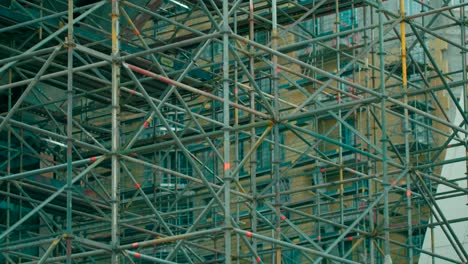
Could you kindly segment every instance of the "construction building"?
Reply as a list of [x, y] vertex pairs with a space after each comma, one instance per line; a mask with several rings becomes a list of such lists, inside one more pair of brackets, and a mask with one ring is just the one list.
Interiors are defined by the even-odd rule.
[[0, 0], [0, 263], [316, 263], [468, 263], [468, 201], [466, 149], [468, 143], [466, 1], [457, 0], [131, 0]]

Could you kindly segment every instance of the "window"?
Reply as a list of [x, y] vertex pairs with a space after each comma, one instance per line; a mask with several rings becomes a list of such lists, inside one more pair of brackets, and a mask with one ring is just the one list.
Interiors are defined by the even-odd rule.
[[[423, 246], [424, 241], [425, 237], [425, 232], [420, 230], [414, 230], [412, 236], [412, 243], [414, 248], [422, 248]], [[415, 254], [415, 256], [419, 256], [420, 255], [420, 251], [416, 250], [413, 250], [413, 254]]]
[[[300, 26], [296, 26], [296, 31], [302, 35], [303, 35], [307, 37], [313, 36], [315, 33], [315, 22], [313, 19], [309, 19], [309, 20], [302, 21], [299, 25]], [[296, 34], [296, 42], [303, 41], [307, 39], [308, 38], [297, 36]]]
[[264, 242], [263, 241], [261, 242], [257, 242], [257, 252], [260, 251], [262, 251], [264, 248]]
[[[271, 203], [273, 202], [273, 198], [270, 198], [265, 200], [260, 200], [258, 201], [257, 210], [263, 217], [259, 217], [258, 220], [259, 225], [267, 225], [268, 223], [273, 224], [274, 224], [275, 214], [275, 212], [273, 211], [264, 204], [267, 201]], [[261, 183], [261, 184], [257, 186], [257, 194], [259, 194], [263, 192], [263, 194], [271, 194], [274, 187], [270, 186], [267, 190], [266, 187], [268, 186], [268, 182], [266, 183]]]
[[[356, 135], [349, 128], [337, 120], [332, 117], [327, 115], [328, 116], [324, 116], [318, 120], [318, 132], [323, 135], [327, 135], [327, 137], [332, 139], [337, 140], [341, 137], [341, 143], [352, 146], [356, 145], [356, 139], [355, 141]], [[321, 140], [319, 146], [322, 151], [331, 151], [335, 149], [337, 144], [323, 140]], [[355, 128], [355, 120], [352, 116], [344, 120], [351, 127]], [[330, 131], [337, 123], [338, 121], [341, 128], [341, 136], [340, 133], [340, 127], [336, 126], [332, 131]], [[342, 115], [346, 115], [345, 111]]]
[[[415, 122], [411, 122], [411, 124], [410, 124], [413, 137], [415, 142], [419, 143], [423, 145], [429, 145], [433, 143], [433, 137], [431, 131], [427, 128]], [[415, 113], [411, 113], [410, 118], [421, 123], [425, 124], [429, 126], [432, 126], [432, 120], [421, 115]]]
[[163, 34], [168, 32], [169, 29], [170, 31], [169, 23], [165, 21], [161, 20], [154, 20], [153, 23], [154, 23], [153, 30], [153, 35], [154, 37], [158, 37]]
[[238, 156], [239, 161], [242, 161], [244, 159], [245, 155], [245, 142], [247, 141], [243, 140], [239, 140], [239, 147], [238, 152], [239, 158]]
[[216, 159], [215, 155], [211, 149], [209, 149], [198, 152], [196, 156], [201, 161], [202, 165], [202, 171], [208, 181], [212, 182], [214, 180], [215, 168]]
[[[183, 153], [177, 151], [169, 153], [168, 157], [162, 162], [164, 167], [177, 171], [183, 174], [191, 176], [193, 174], [192, 171], [193, 168]], [[160, 185], [162, 188], [173, 189], [182, 189], [186, 187], [188, 183], [188, 180], [184, 178], [174, 176], [173, 174], [164, 173], [162, 176], [162, 180]]]
[[[423, 48], [419, 42], [411, 51], [411, 55], [416, 63], [418, 63], [423, 64], [425, 61], [425, 53]], [[416, 68], [415, 70], [414, 68], [412, 72], [416, 72]], [[414, 64], [413, 67], [415, 67]], [[426, 45], [427, 47], [427, 44]], [[409, 57], [408, 58], [409, 60]]]
[[[290, 179], [288, 178], [281, 178], [280, 181], [280, 192], [286, 191], [290, 189]], [[259, 184], [257, 187], [257, 194], [259, 194], [263, 192], [269, 184], [269, 182], [265, 183], [266, 182]], [[290, 199], [289, 194], [280, 195], [280, 201], [281, 203], [285, 203], [289, 201]], [[275, 185], [271, 185], [273, 186], [269, 186], [268, 190], [262, 194], [271, 194]], [[260, 200], [258, 207], [262, 207], [263, 206], [261, 201]], [[270, 202], [273, 202], [274, 198], [270, 198]]]
[[[353, 131], [349, 128], [343, 124], [341, 124], [342, 143], [346, 144], [347, 145], [354, 146], [355, 144], [355, 135]], [[347, 124], [353, 128], [355, 127], [355, 122], [354, 118], [346, 118], [348, 119], [344, 120]]]
[[408, 0], [410, 1], [405, 1], [405, 15], [407, 16], [417, 14], [421, 12], [422, 8], [422, 6], [418, 3], [413, 0]]
[[353, 10], [350, 9], [339, 13], [340, 29], [340, 31], [342, 31], [350, 29], [353, 23]]
[[335, 15], [325, 15], [327, 16], [323, 16], [316, 19], [316, 24], [315, 22], [316, 30], [317, 34], [320, 36], [332, 34], [335, 29], [335, 24], [336, 20]]
[[185, 154], [180, 152], [179, 151], [178, 160], [178, 168], [179, 172], [184, 173], [182, 174], [192, 175], [192, 167]]
[[[258, 87], [261, 91], [265, 93], [270, 94], [272, 93], [272, 85], [271, 78], [270, 74], [265, 73], [261, 73], [257, 74], [255, 80]], [[255, 106], [257, 111], [264, 111], [265, 109], [263, 105], [263, 102], [260, 101], [259, 97], [257, 97], [257, 102]]]
[[[258, 210], [265, 219], [259, 218], [259, 224], [264, 225], [262, 224], [267, 224], [266, 220], [267, 221], [273, 224], [277, 221], [282, 221], [276, 217], [275, 211], [270, 209], [264, 202], [269, 202], [272, 206], [275, 202], [275, 198], [273, 197], [258, 202]], [[270, 182], [263, 182], [257, 186], [257, 194], [263, 193], [263, 195], [268, 194], [275, 192], [275, 185], [269, 186]], [[280, 181], [280, 192], [286, 191], [290, 189], [290, 178], [281, 178]], [[282, 204], [286, 203], [290, 201], [290, 194], [280, 194], [280, 203]], [[283, 211], [282, 214], [289, 218], [290, 216], [289, 211]]]
[[[334, 12], [333, 13], [312, 19], [306, 20], [300, 23], [295, 29], [301, 36], [295, 35], [295, 41], [297, 42], [304, 41], [311, 38], [313, 36], [324, 36], [332, 34], [337, 31], [336, 26], [336, 16]], [[353, 26], [358, 26], [357, 21], [355, 18], [355, 14], [356, 10], [352, 9], [348, 9], [339, 13], [340, 28], [339, 26], [340, 33], [342, 31], [352, 30]], [[356, 44], [357, 40], [357, 34], [352, 34], [345, 36], [341, 37], [339, 41], [341, 45], [350, 46]], [[302, 56], [307, 55], [311, 51], [312, 45], [310, 45], [305, 48], [301, 49], [297, 51], [297, 56]], [[336, 47], [336, 39], [334, 38], [329, 40], [331, 43], [332, 47]]]
[[193, 211], [185, 209], [193, 209], [193, 203], [191, 199], [183, 198], [174, 203], [177, 199], [175, 195], [171, 194], [162, 198], [159, 202], [160, 206], [160, 212], [174, 212], [172, 216], [168, 218], [167, 222], [171, 227], [172, 225], [177, 226], [172, 229], [177, 233], [183, 232], [183, 230], [177, 231], [181, 228], [187, 227], [193, 223]]
[[[257, 149], [257, 167], [259, 170], [264, 169], [270, 168], [271, 166], [271, 152], [270, 143], [265, 141], [263, 141]], [[270, 139], [272, 137], [267, 135], [266, 139]]]
[[[216, 218], [217, 214], [216, 213], [217, 209], [213, 207], [211, 207], [205, 215], [204, 217], [205, 223], [209, 223], [216, 222]], [[206, 206], [210, 203], [213, 198], [211, 197], [205, 197], [207, 198], [202, 198], [203, 202], [202, 206]]]
[[[409, 126], [407, 130], [406, 125], [403, 118], [401, 121], [401, 131], [405, 131], [409, 130], [411, 132], [410, 137], [411, 135], [410, 143], [415, 144], [418, 146], [423, 147], [420, 145], [426, 146], [430, 146], [433, 142], [433, 136], [431, 130], [427, 127], [432, 127], [432, 120], [428, 118], [413, 111], [409, 110]], [[409, 105], [420, 110], [428, 113], [433, 111], [436, 109], [431, 105], [430, 101], [428, 102], [414, 100], [408, 102], [408, 106]], [[403, 115], [404, 113], [404, 108], [400, 106], [394, 105], [391, 108], [395, 111]]]
[[271, 78], [269, 74], [261, 73], [257, 75], [256, 79], [256, 83], [262, 92], [271, 93], [272, 84], [271, 83]]
[[[182, 127], [183, 130], [185, 118], [185, 112], [169, 111], [165, 113], [167, 121], [170, 122], [171, 126], [171, 128], [175, 131], [181, 130]], [[178, 127], [181, 127], [181, 128], [178, 129]]]
[[[238, 152], [239, 150], [238, 157], [238, 162], [240, 163], [245, 157], [246, 152], [245, 145], [247, 144], [247, 140], [244, 140], [240, 139], [239, 142], [239, 147]], [[246, 170], [250, 163], [248, 162], [247, 162], [240, 168], [239, 172], [239, 176], [240, 178], [249, 176], [249, 175]]]
[[220, 55], [221, 55], [222, 48], [222, 44], [218, 42], [213, 41], [204, 49], [202, 53], [201, 58], [209, 61], [213, 60]]
[[153, 179], [153, 169], [149, 166], [144, 166], [143, 179], [144, 177], [144, 185], [145, 187], [148, 183], [152, 183]]
[[[342, 251], [345, 254], [349, 251], [351, 250], [353, 243], [352, 241], [344, 241], [344, 242], [339, 244], [339, 246]], [[351, 260], [353, 259], [353, 254], [348, 254], [348, 257], [347, 255], [346, 259]]]
[[[288, 178], [284, 178], [280, 179], [280, 191], [282, 192], [286, 191], [290, 189], [290, 179]], [[286, 203], [290, 201], [290, 197], [289, 194], [281, 194], [280, 197], [280, 202], [282, 203]], [[289, 216], [289, 211], [288, 210], [285, 214], [288, 218]]]
[[284, 250], [283, 253], [282, 259], [282, 263], [287, 264], [303, 263], [302, 262], [301, 257], [302, 255], [300, 251], [299, 250], [291, 249], [289, 250]]
[[[336, 30], [336, 16], [333, 12], [333, 14], [328, 15], [317, 18], [315, 23], [316, 27], [316, 31], [319, 36], [324, 35], [328, 35], [334, 33]], [[339, 13], [340, 31], [350, 30], [355, 23], [354, 14], [354, 10], [349, 9]]]
[[259, 30], [255, 32], [254, 39], [255, 37], [254, 41], [260, 44], [266, 45], [267, 44], [268, 44], [270, 37], [269, 38], [270, 32], [266, 30]]
[[[316, 35], [316, 31], [315, 33], [316, 28], [315, 23], [317, 22], [313, 19], [309, 19], [302, 22], [298, 25], [297, 25], [295, 29], [300, 35], [295, 35], [295, 41], [298, 42], [304, 41]], [[296, 52], [297, 56], [301, 56], [309, 54], [311, 51], [312, 46], [310, 43], [306, 48], [300, 49]]]
[[[265, 139], [257, 149], [257, 166], [258, 170], [266, 169], [270, 169], [271, 167], [272, 158], [273, 150], [273, 143], [268, 142], [272, 140], [272, 135], [270, 134], [265, 137]], [[281, 145], [285, 143], [285, 132], [281, 130], [280, 135], [280, 142], [279, 142]], [[280, 161], [284, 160], [285, 158], [285, 153], [284, 149], [280, 147]]]

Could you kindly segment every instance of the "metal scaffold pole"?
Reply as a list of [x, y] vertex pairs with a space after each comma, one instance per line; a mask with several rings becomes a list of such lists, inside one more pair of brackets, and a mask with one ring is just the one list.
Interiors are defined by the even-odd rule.
[[116, 0], [111, 2], [112, 8], [112, 12], [111, 16], [112, 20], [111, 28], [112, 50], [111, 56], [112, 60], [112, 73], [111, 102], [112, 106], [111, 121], [111, 233], [112, 263], [121, 263], [121, 254], [118, 249], [120, 245], [120, 229], [119, 225], [120, 211], [120, 174], [119, 153], [121, 141], [120, 140], [120, 63], [120, 14], [119, 10], [120, 0]]
[[73, 188], [72, 184], [73, 172], [73, 122], [72, 124], [73, 116], [73, 99], [74, 95], [73, 82], [74, 43], [74, 4], [72, 0], [68, 0], [68, 32], [66, 40], [67, 56], [68, 65], [67, 66], [68, 73], [67, 74], [67, 140], [67, 214], [66, 216], [67, 220], [66, 231], [67, 255], [66, 263], [71, 264], [72, 260], [71, 256], [72, 252], [73, 221], [72, 208]]
[[389, 228], [390, 223], [389, 212], [389, 201], [388, 188], [390, 184], [388, 172], [387, 141], [388, 141], [387, 130], [387, 114], [385, 110], [387, 106], [386, 97], [386, 86], [385, 81], [386, 77], [385, 72], [385, 67], [384, 34], [384, 16], [383, 1], [379, 1], [378, 17], [379, 25], [378, 31], [379, 43], [379, 49], [378, 53], [379, 59], [379, 67], [380, 73], [379, 77], [380, 87], [380, 92], [382, 95], [381, 104], [381, 131], [382, 157], [382, 179], [383, 183], [382, 187], [384, 192], [383, 197], [383, 219], [384, 241], [384, 253], [385, 257], [384, 264], [392, 264], [390, 248], [390, 232]]
[[222, 5], [222, 51], [222, 81], [223, 109], [222, 111], [223, 115], [223, 148], [224, 170], [223, 174], [224, 188], [224, 206], [223, 210], [224, 218], [224, 228], [225, 264], [231, 264], [233, 255], [231, 242], [232, 244], [231, 203], [231, 183], [232, 179], [231, 168], [231, 157], [230, 153], [231, 151], [230, 126], [230, 104], [229, 106], [231, 90], [230, 87], [231, 86], [230, 79], [229, 38], [230, 27], [229, 26], [229, 4], [228, 0], [223, 0]]
[[[274, 110], [273, 115], [273, 140], [272, 167], [272, 179], [275, 184], [274, 188], [275, 192], [275, 202], [274, 200], [275, 208], [275, 236], [276, 240], [281, 241], [282, 239], [281, 223], [282, 215], [280, 209], [282, 205], [281, 196], [281, 191], [280, 166], [281, 161], [280, 152], [280, 131], [279, 116], [280, 118], [279, 92], [278, 88], [279, 84], [279, 75], [278, 58], [276, 55], [272, 55], [272, 65], [271, 74], [272, 78], [271, 82], [273, 95], [274, 96], [272, 105]], [[271, 46], [272, 50], [277, 50], [279, 37], [278, 26], [278, 20], [277, 1], [273, 0], [271, 3], [272, 6], [271, 11], [272, 22], [271, 31]], [[278, 264], [282, 264], [282, 249], [280, 245], [276, 245], [275, 259], [274, 263]]]

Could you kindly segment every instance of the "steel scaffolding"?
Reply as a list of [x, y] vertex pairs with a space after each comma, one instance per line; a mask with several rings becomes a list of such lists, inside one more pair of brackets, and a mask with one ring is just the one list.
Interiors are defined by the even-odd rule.
[[[433, 262], [467, 263], [467, 248], [451, 226], [468, 218], [448, 219], [436, 201], [454, 197], [466, 200], [468, 176], [462, 172], [455, 181], [440, 176], [443, 165], [466, 161], [466, 156], [445, 159], [445, 149], [468, 145], [466, 56], [465, 1], [435, 0], [378, 1], [374, 0], [210, 0], [204, 1], [166, 0], [0, 0], [0, 262], [10, 263], [417, 263], [420, 254], [430, 255]], [[449, 256], [421, 248], [424, 234], [440, 226], [456, 254]], [[438, 184], [452, 188], [449, 192], [435, 193]], [[463, 123], [453, 122], [456, 111], [463, 115]]]

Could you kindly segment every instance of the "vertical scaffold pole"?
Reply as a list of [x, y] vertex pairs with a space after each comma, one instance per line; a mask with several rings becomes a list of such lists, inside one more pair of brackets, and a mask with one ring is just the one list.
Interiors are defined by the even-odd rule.
[[[252, 205], [251, 224], [251, 228], [252, 232], [257, 233], [257, 223], [258, 219], [256, 214], [258, 202], [257, 201], [257, 190], [256, 186], [257, 168], [257, 154], [255, 153], [250, 156], [250, 179], [251, 191], [253, 198]], [[249, 35], [250, 39], [255, 41], [255, 35], [254, 12], [254, 0], [249, 0]], [[250, 124], [252, 124], [250, 131], [250, 148], [253, 148], [256, 142], [256, 129], [254, 125], [255, 121], [255, 116], [250, 114]], [[255, 59], [254, 55], [255, 49], [251, 44], [249, 54], [249, 68], [251, 76], [255, 76]], [[255, 96], [255, 90], [251, 89], [249, 93], [250, 99], [250, 105], [251, 109], [256, 109]], [[252, 247], [257, 251], [257, 239], [252, 237]], [[252, 256], [252, 262], [255, 261], [255, 256]], [[254, 85], [252, 82], [251, 84], [252, 88]]]
[[[279, 83], [278, 70], [279, 70], [278, 63], [278, 58], [276, 55], [272, 55], [272, 78], [273, 96], [274, 94], [273, 103], [274, 122], [273, 131], [273, 141], [274, 139], [272, 164], [273, 174], [273, 179], [275, 183], [275, 213], [276, 217], [275, 226], [275, 237], [279, 242], [281, 239], [281, 214], [280, 210], [281, 202], [281, 187], [279, 167], [280, 159], [280, 150], [279, 146], [280, 142], [279, 123], [279, 94], [278, 87]], [[271, 4], [272, 6], [272, 50], [276, 51], [278, 48], [278, 36], [277, 13], [277, 0], [272, 0]], [[281, 246], [277, 244], [276, 249], [275, 264], [281, 264], [282, 254]]]
[[230, 198], [231, 184], [230, 153], [231, 144], [230, 143], [230, 133], [229, 129], [230, 123], [230, 116], [229, 97], [230, 93], [229, 70], [230, 72], [229, 63], [229, 10], [229, 4], [228, 0], [223, 0], [223, 27], [222, 25], [223, 37], [223, 115], [224, 131], [223, 135], [224, 145], [223, 143], [224, 151], [224, 181], [225, 185], [224, 194], [224, 220], [225, 230], [224, 234], [225, 244], [225, 264], [231, 264], [232, 260], [231, 235], [231, 231], [232, 227], [231, 222], [231, 209], [230, 204], [231, 196]]
[[392, 262], [390, 252], [390, 244], [389, 221], [389, 205], [388, 188], [389, 184], [388, 173], [387, 140], [387, 134], [386, 106], [386, 93], [385, 76], [384, 43], [384, 26], [383, 1], [379, 1], [378, 18], [379, 54], [380, 88], [382, 97], [381, 102], [381, 126], [382, 162], [382, 169], [383, 189], [385, 193], [383, 198], [384, 202], [383, 222], [384, 236], [384, 253], [385, 257], [384, 264], [391, 264]]
[[[407, 51], [406, 46], [405, 9], [405, 0], [400, 0], [400, 12], [401, 20], [400, 24], [401, 46], [402, 79], [402, 91], [404, 94], [403, 98], [403, 102], [406, 106], [408, 103], [408, 98], [407, 91], [408, 93], [407, 72]], [[408, 248], [408, 253], [407, 257], [408, 263], [413, 263], [412, 236], [412, 231], [413, 233], [411, 222], [412, 224], [411, 185], [411, 180], [410, 176], [411, 172], [408, 172], [406, 179], [406, 207], [407, 219]], [[409, 112], [407, 108], [404, 108], [404, 129], [405, 159], [405, 166], [410, 167], [410, 152], [409, 135], [410, 131], [409, 116]]]
[[112, 154], [111, 163], [112, 168], [111, 175], [111, 212], [111, 234], [112, 256], [112, 263], [116, 264], [120, 263], [120, 255], [117, 250], [119, 245], [119, 225], [118, 221], [119, 217], [119, 187], [120, 167], [118, 158], [118, 154], [120, 142], [119, 121], [119, 114], [120, 110], [119, 103], [120, 68], [120, 63], [119, 58], [120, 54], [119, 31], [119, 0], [114, 0], [111, 2], [112, 8], [112, 86], [112, 131], [111, 154]]
[[72, 227], [72, 181], [73, 173], [72, 169], [73, 155], [73, 129], [72, 125], [73, 111], [73, 47], [74, 43], [73, 38], [74, 31], [73, 26], [74, 21], [73, 12], [74, 0], [68, 0], [68, 32], [66, 41], [67, 53], [67, 70], [68, 68], [67, 77], [67, 122], [66, 126], [67, 140], [67, 188], [66, 225], [66, 237], [67, 235], [66, 243], [67, 247], [66, 258], [66, 263], [71, 264], [72, 260], [71, 256], [72, 252], [72, 240], [71, 242], [73, 228]]

